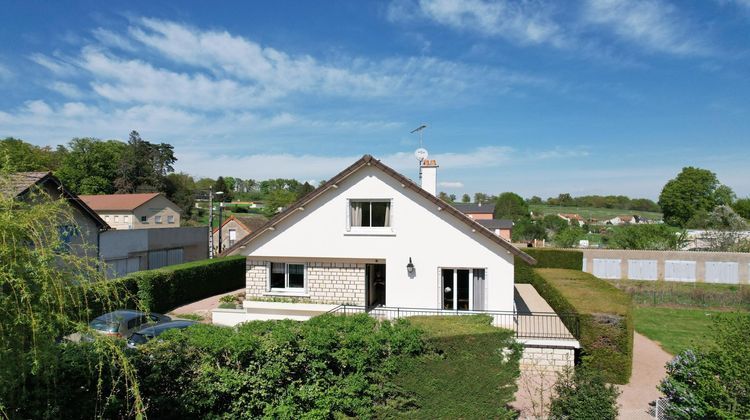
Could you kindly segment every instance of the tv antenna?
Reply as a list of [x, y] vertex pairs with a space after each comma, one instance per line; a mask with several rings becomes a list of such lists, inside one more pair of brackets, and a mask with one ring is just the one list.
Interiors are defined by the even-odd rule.
[[410, 132], [410, 134], [419, 133], [419, 143], [420, 141], [419, 147], [415, 152], [415, 156], [418, 161], [419, 173], [419, 179], [422, 180], [422, 164], [424, 160], [428, 157], [428, 152], [423, 146], [423, 130], [428, 127], [425, 123]]

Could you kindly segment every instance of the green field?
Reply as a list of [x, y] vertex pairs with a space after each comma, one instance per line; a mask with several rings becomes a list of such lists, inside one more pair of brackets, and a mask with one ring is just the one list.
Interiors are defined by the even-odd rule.
[[[262, 209], [248, 209], [248, 212], [235, 212], [231, 210], [238, 207], [248, 207], [248, 205], [243, 205], [227, 204], [222, 211], [222, 220], [225, 220], [231, 216], [243, 217], [255, 214], [262, 214]], [[196, 219], [198, 224], [204, 226], [208, 224], [209, 215], [207, 203], [200, 203], [204, 206], [203, 211]], [[214, 212], [213, 228], [218, 227], [219, 223], [219, 215], [218, 210]]]
[[544, 215], [563, 213], [573, 213], [578, 214], [587, 220], [591, 218], [602, 220], [610, 219], [622, 215], [632, 215], [637, 214], [644, 217], [655, 220], [661, 220], [663, 217], [661, 213], [622, 209], [595, 208], [593, 207], [578, 207], [552, 206], [544, 204], [532, 204], [528, 207], [535, 213], [540, 213]]
[[714, 318], [723, 312], [699, 309], [681, 308], [649, 307], [638, 306], [634, 309], [635, 327], [636, 331], [659, 343], [663, 349], [674, 355], [687, 348], [698, 348], [712, 344], [711, 332]]
[[394, 379], [395, 385], [408, 393], [413, 400], [410, 405], [412, 409], [405, 411], [385, 407], [378, 418], [397, 418], [420, 419], [454, 418], [477, 419], [508, 417], [509, 412], [505, 407], [513, 400], [519, 371], [518, 354], [507, 361], [501, 351], [512, 341], [513, 331], [496, 328], [490, 325], [490, 318], [486, 316], [447, 316], [443, 317], [413, 317], [408, 320], [427, 333], [428, 341], [439, 353], [411, 360], [400, 370]]
[[698, 309], [733, 310], [739, 310], [750, 311], [750, 285], [713, 284], [709, 283], [687, 283], [664, 281], [615, 280], [610, 282], [630, 295], [635, 305], [658, 307], [678, 307]]

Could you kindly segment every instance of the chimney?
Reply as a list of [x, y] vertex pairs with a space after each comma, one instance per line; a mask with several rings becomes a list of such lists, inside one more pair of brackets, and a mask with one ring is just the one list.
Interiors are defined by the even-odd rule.
[[431, 194], [435, 196], [437, 193], [437, 170], [438, 166], [435, 160], [430, 160], [426, 159], [422, 161], [420, 170], [421, 176], [421, 184], [422, 188]]

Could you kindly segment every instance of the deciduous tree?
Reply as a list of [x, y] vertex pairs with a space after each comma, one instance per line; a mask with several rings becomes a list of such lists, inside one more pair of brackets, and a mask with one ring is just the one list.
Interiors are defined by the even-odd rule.
[[495, 203], [494, 219], [505, 219], [518, 220], [521, 218], [529, 216], [529, 210], [528, 206], [522, 197], [512, 192], [505, 192], [499, 195]]
[[115, 187], [114, 183], [119, 169], [120, 162], [124, 155], [127, 144], [114, 140], [104, 141], [92, 138], [75, 138], [69, 142], [65, 156], [59, 169], [55, 174], [68, 189], [78, 194], [111, 194], [115, 192]]
[[685, 167], [678, 175], [664, 186], [659, 198], [659, 205], [663, 210], [665, 222], [676, 226], [685, 227], [692, 218], [701, 211], [710, 212], [719, 204], [727, 204], [728, 199], [730, 203], [734, 193], [728, 187], [721, 185], [715, 174], [708, 170], [692, 167]]

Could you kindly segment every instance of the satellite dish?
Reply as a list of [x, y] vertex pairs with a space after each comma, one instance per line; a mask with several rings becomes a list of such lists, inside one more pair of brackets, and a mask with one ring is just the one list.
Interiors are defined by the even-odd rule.
[[427, 158], [428, 157], [428, 153], [426, 149], [422, 148], [418, 148], [415, 152], [414, 154], [417, 160], [421, 162]]

